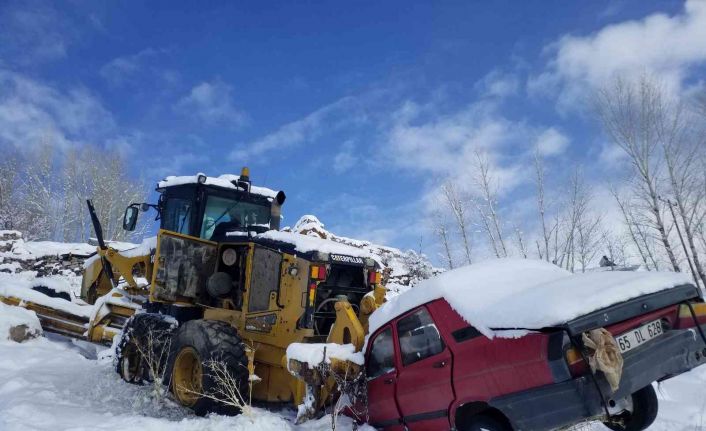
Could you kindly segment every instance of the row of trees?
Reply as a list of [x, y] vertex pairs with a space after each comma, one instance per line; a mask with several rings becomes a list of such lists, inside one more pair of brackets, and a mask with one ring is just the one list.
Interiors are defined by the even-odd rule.
[[49, 143], [41, 143], [36, 150], [26, 154], [10, 149], [4, 150], [4, 157], [0, 162], [0, 229], [12, 229], [22, 231], [28, 240], [53, 240], [71, 242], [84, 242], [95, 236], [86, 204], [86, 199], [92, 199], [103, 228], [104, 237], [109, 240], [123, 240], [142, 236], [146, 226], [131, 234], [122, 230], [122, 217], [125, 207], [132, 202], [142, 202], [147, 198], [148, 189], [143, 182], [129, 177], [129, 168], [119, 153], [88, 146], [59, 152]]
[[595, 112], [612, 144], [619, 148], [625, 164], [624, 172], [605, 183], [622, 217], [622, 226], [607, 223], [594, 191], [596, 184], [587, 182], [582, 167], [576, 166], [560, 186], [550, 190], [547, 186], [547, 162], [538, 151], [533, 161], [537, 219], [516, 224], [505, 222], [504, 217], [511, 218], [507, 208], [499, 201], [498, 184], [491, 164], [482, 152], [476, 153], [473, 184], [463, 187], [452, 180], [444, 183], [434, 224], [443, 260], [448, 268], [473, 262], [473, 248], [480, 245], [494, 257], [518, 256], [545, 259], [571, 271], [584, 271], [604, 256], [616, 264], [639, 263], [649, 270], [692, 271], [695, 280], [706, 286], [706, 276], [703, 268], [706, 250], [706, 153], [706, 96], [694, 99], [675, 96], [650, 77], [644, 76], [637, 81], [617, 80], [597, 93], [594, 102]]

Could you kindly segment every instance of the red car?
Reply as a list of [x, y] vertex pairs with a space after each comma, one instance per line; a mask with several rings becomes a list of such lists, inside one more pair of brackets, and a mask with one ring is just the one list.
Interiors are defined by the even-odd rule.
[[[706, 362], [706, 338], [699, 324], [706, 323], [706, 308], [699, 289], [690, 284], [681, 284], [598, 309], [557, 325], [514, 334], [519, 338], [488, 338], [460, 315], [443, 296], [413, 307], [372, 328], [364, 352], [366, 356], [368, 423], [377, 428], [388, 430], [455, 430], [468, 431], [545, 430], [565, 427], [587, 420], [600, 420], [613, 430], [643, 430], [656, 419], [658, 403], [652, 384], [680, 374]], [[624, 361], [619, 387], [613, 392], [602, 372], [591, 372], [581, 334], [597, 327], [603, 327], [615, 337]], [[472, 290], [462, 301], [473, 301]]]

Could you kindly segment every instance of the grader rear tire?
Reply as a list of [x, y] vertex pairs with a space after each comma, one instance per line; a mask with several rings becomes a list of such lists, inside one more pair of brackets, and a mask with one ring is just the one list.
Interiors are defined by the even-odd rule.
[[[220, 414], [235, 415], [241, 413], [238, 407], [220, 401], [225, 401], [223, 384], [214, 378], [212, 369], [213, 361], [223, 365], [230, 377], [230, 383], [236, 386], [242, 397], [247, 397], [248, 383], [248, 363], [245, 345], [235, 329], [224, 322], [204, 320], [193, 320], [182, 325], [176, 333], [172, 343], [172, 350], [168, 367], [171, 373], [171, 388], [176, 400], [185, 406], [192, 408], [196, 414], [202, 416], [211, 412]], [[218, 401], [203, 395], [210, 395], [219, 399]]]

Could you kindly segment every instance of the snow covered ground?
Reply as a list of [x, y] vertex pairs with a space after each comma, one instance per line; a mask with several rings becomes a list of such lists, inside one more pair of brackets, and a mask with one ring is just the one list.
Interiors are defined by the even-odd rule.
[[[330, 416], [299, 426], [293, 424], [294, 410], [274, 412], [255, 408], [256, 415], [251, 418], [244, 416], [235, 417], [213, 416], [205, 418], [196, 417], [190, 411], [170, 403], [155, 406], [149, 394], [149, 388], [131, 385], [121, 381], [113, 370], [109, 359], [87, 359], [98, 354], [94, 346], [60, 339], [51, 340], [41, 337], [21, 344], [0, 340], [0, 429], [4, 431], [50, 431], [69, 430], [76, 431], [91, 430], [99, 431], [140, 430], [144, 431], [251, 430], [267, 431], [272, 430], [321, 431], [330, 429]], [[706, 430], [706, 368], [701, 368], [661, 384], [658, 391], [660, 398], [660, 413], [656, 423], [649, 429], [657, 431], [683, 431]], [[351, 420], [339, 417], [338, 430], [352, 430]], [[601, 424], [586, 424], [579, 429], [606, 430]], [[365, 426], [358, 429], [371, 431], [370, 427]]]
[[[137, 430], [144, 431], [220, 431], [258, 430], [263, 431], [321, 431], [330, 429], [330, 415], [297, 427], [293, 424], [295, 410], [272, 412], [257, 407], [253, 416], [228, 417], [215, 415], [204, 418], [194, 416], [190, 411], [171, 402], [155, 403], [148, 388], [124, 383], [113, 370], [110, 358], [98, 358], [102, 354], [92, 345], [52, 336], [52, 340], [42, 337], [22, 343], [17, 343], [5, 340], [0, 340], [0, 431], [80, 431], [84, 430], [101, 431]], [[339, 417], [337, 430], [352, 430], [352, 421], [345, 417]], [[373, 430], [365, 426], [357, 429]]]

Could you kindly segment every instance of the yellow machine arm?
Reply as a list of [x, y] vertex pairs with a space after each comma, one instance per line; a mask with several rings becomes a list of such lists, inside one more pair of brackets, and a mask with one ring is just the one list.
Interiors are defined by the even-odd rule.
[[[288, 359], [288, 370], [305, 383], [305, 393], [303, 402], [300, 406], [297, 421], [299, 423], [314, 417], [327, 395], [340, 390], [336, 386], [336, 380], [333, 375], [346, 379], [356, 379], [361, 375], [362, 367], [358, 364], [345, 360], [330, 357], [330, 360], [312, 368], [307, 364], [293, 359]], [[361, 300], [358, 316], [346, 297], [341, 297], [335, 304], [336, 318], [326, 342], [345, 345], [352, 344], [356, 352], [360, 352], [363, 348], [368, 328], [368, 320], [370, 315], [385, 302], [385, 293], [386, 289], [382, 286], [378, 286]]]

